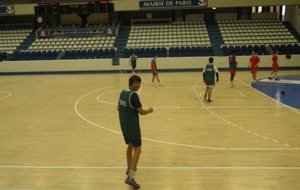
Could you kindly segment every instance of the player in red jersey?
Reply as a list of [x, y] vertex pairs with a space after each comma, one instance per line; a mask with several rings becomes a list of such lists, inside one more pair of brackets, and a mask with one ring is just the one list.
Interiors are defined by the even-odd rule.
[[232, 55], [229, 55], [228, 59], [229, 63], [229, 67], [230, 79], [230, 87], [232, 88], [236, 85], [233, 82], [236, 72], [237, 68], [237, 64], [238, 64], [236, 60], [236, 54], [234, 50], [233, 50], [231, 54]]
[[277, 72], [278, 72], [279, 65], [278, 64], [278, 52], [279, 51], [275, 50], [272, 57], [272, 63], [273, 61], [272, 67], [272, 71], [270, 75], [272, 75], [268, 78], [271, 80], [273, 79], [272, 77], [273, 73], [275, 77], [275, 81], [276, 79], [277, 81], [281, 79], [278, 78]]
[[260, 62], [260, 58], [259, 57], [253, 49], [252, 54], [252, 55], [250, 59], [249, 66], [248, 66], [250, 69], [250, 73], [251, 71], [252, 77], [253, 79], [252, 84], [255, 84], [257, 75], [258, 67], [258, 66]]
[[151, 62], [151, 70], [153, 75], [152, 80], [152, 86], [155, 87], [154, 83], [155, 79], [155, 77], [160, 86], [163, 86], [163, 84], [161, 84], [159, 78], [157, 70], [157, 65], [156, 63], [157, 55], [154, 55], [154, 56]]

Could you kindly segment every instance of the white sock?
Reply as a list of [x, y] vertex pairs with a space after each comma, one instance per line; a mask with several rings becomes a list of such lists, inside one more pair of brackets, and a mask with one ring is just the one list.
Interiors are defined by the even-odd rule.
[[136, 171], [135, 170], [131, 170], [130, 168], [128, 176], [131, 180], [132, 179], [134, 178], [134, 175]]

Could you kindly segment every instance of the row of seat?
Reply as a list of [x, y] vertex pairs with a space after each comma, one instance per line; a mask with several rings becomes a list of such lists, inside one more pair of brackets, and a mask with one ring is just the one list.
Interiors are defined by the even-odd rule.
[[266, 23], [280, 23], [280, 21], [279, 21], [275, 18], [271, 18], [273, 19], [243, 19], [239, 20], [235, 19], [231, 19], [217, 20], [217, 23], [226, 23], [224, 24], [231, 23], [255, 23], [259, 22]]
[[173, 57], [181, 57], [200, 56], [212, 56], [214, 55], [212, 47], [173, 47], [169, 49], [165, 48], [135, 48], [125, 49], [125, 51], [123, 57], [128, 57], [133, 53], [134, 53], [139, 57], [154, 57], [152, 56], [157, 55], [160, 57], [168, 57], [166, 56]]
[[134, 53], [139, 57], [154, 57], [152, 56], [157, 55], [159, 57], [167, 57], [167, 49], [165, 48], [131, 48], [129, 49], [125, 49], [123, 57], [128, 57], [132, 55], [132, 53]]
[[115, 49], [111, 48], [113, 49], [109, 49], [91, 50], [82, 50], [68, 51], [64, 52], [62, 59], [102, 59], [113, 58], [115, 55]]
[[142, 27], [138, 28], [131, 28], [131, 32], [137, 32], [154, 31], [183, 31], [187, 28], [191, 29], [189, 30], [198, 31], [205, 31], [205, 25], [199, 25], [195, 27], [181, 26], [183, 27], [174, 27], [171, 25], [165, 25], [165, 27], [162, 26], [158, 28], [146, 28]]
[[12, 33], [16, 32], [19, 33], [27, 33], [32, 31], [32, 29], [15, 29], [13, 28], [9, 29], [5, 28], [7, 29], [3, 28], [0, 28], [0, 33]]
[[[274, 32], [263, 32], [263, 33], [259, 31], [238, 31], [238, 33], [222, 33], [223, 38], [226, 37], [234, 37], [238, 36], [242, 37], [247, 36], [245, 37], [258, 36], [265, 38], [267, 37], [271, 38], [272, 37], [273, 39], [274, 35], [273, 37]], [[291, 36], [290, 32], [288, 31], [277, 31], [275, 32], [279, 35], [277, 36]]]
[[212, 47], [177, 47], [173, 48], [170, 48], [169, 52], [169, 56], [172, 57], [179, 57], [196, 56], [214, 56], [214, 53]]
[[297, 43], [297, 40], [295, 39], [276, 39], [271, 40], [263, 39], [257, 39], [255, 40], [247, 39], [245, 40], [234, 40], [226, 41], [225, 40], [224, 45], [246, 45], [260, 44], [275, 44], [273, 45], [280, 44], [292, 44]]
[[10, 58], [10, 60], [18, 61], [21, 60], [52, 60], [56, 59], [59, 53], [59, 51], [38, 51], [34, 52], [26, 51], [22, 51], [20, 52], [16, 52], [13, 57]]
[[278, 27], [282, 27], [282, 24], [279, 22], [272, 22], [268, 23], [264, 22], [260, 22], [244, 23], [240, 23], [236, 22], [238, 23], [219, 23], [219, 26], [222, 27], [245, 27], [243, 26], [258, 28], [256, 27], [271, 28]]
[[232, 53], [233, 49], [235, 51], [237, 55], [251, 55], [251, 53], [253, 50], [257, 52], [257, 54], [262, 55], [266, 55], [273, 54], [271, 53], [275, 50], [278, 50], [280, 55], [291, 54], [300, 54], [300, 46], [297, 44], [293, 45], [267, 45], [269, 46], [263, 45], [259, 45], [251, 46], [253, 45], [243, 46], [223, 46], [222, 49], [224, 55], [227, 56]]
[[170, 24], [153, 25], [134, 25], [130, 27], [133, 29], [152, 29], [169, 28], [176, 28], [193, 27], [198, 27], [200, 25], [204, 25], [205, 27], [205, 22], [203, 21], [198, 22], [196, 21], [192, 23], [192, 22], [187, 21], [183, 21], [179, 23], [178, 22], [174, 22]]
[[[61, 59], [98, 59], [113, 58], [115, 54], [115, 49], [102, 49], [100, 50], [79, 50], [60, 52], [62, 51], [26, 51], [16, 52], [13, 57], [10, 58], [10, 60], [18, 61], [19, 60], [55, 60], [61, 54], [62, 54]], [[2, 54], [0, 54], [0, 59], [1, 61]], [[3, 58], [6, 59], [6, 58], [7, 57]]]
[[98, 48], [98, 49], [107, 48], [114, 48], [115, 38], [108, 37], [110, 38], [102, 37], [87, 37], [85, 38], [81, 37], [79, 38], [49, 38], [52, 40], [40, 39], [36, 39], [31, 45], [28, 49], [31, 50], [41, 50], [39, 49], [46, 50], [56, 49], [63, 50], [76, 50]]
[[267, 21], [263, 20], [249, 20], [245, 21], [239, 20], [230, 20], [219, 22], [218, 20], [218, 25], [225, 45], [236, 45], [251, 44], [255, 44], [259, 42], [261, 44], [271, 44], [269, 43], [276, 44], [296, 43], [299, 42], [295, 38], [282, 23], [274, 19], [273, 21], [272, 19]]
[[0, 52], [0, 61], [6, 60], [7, 58], [7, 53], [5, 52]]
[[146, 43], [148, 42], [138, 43], [128, 43], [126, 46], [126, 48], [134, 48], [157, 47], [162, 47], [167, 48], [179, 46], [189, 47], [204, 46], [209, 46], [212, 44], [208, 41], [196, 41], [192, 42], [152, 42]]
[[130, 32], [128, 40], [125, 48], [139, 48], [154, 47], [167, 48], [180, 46], [202, 46], [211, 45], [211, 44], [205, 23], [204, 21], [192, 21], [190, 22], [178, 22], [171, 24], [158, 25], [154, 27], [152, 25], [138, 26], [132, 26]]
[[10, 29], [5, 29], [1, 31], [0, 32], [0, 51], [3, 51], [9, 54], [12, 54], [23, 41], [29, 36], [32, 31], [31, 29], [14, 29], [16, 30]]

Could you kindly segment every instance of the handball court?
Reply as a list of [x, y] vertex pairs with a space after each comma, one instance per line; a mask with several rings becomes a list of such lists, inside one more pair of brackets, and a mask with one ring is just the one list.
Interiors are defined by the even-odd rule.
[[[288, 107], [262, 94], [248, 85], [251, 80], [250, 72], [238, 72], [236, 76], [236, 88], [229, 88], [229, 73], [220, 72], [220, 81], [214, 89], [211, 103], [203, 102], [204, 85], [201, 72], [185, 72], [183, 73], [158, 73], [165, 87], [151, 87], [152, 73], [141, 73], [142, 83], [139, 93], [143, 108], [153, 107], [155, 113], [140, 117], [143, 140], [142, 152], [135, 177], [142, 189], [147, 190], [254, 190], [296, 190], [300, 189], [300, 114], [299, 110]], [[46, 75], [0, 76], [0, 190], [122, 190], [130, 189], [124, 182], [126, 169], [125, 146], [119, 125], [117, 107], [118, 96], [122, 89], [127, 88], [130, 74], [118, 74]], [[299, 71], [280, 71], [280, 75], [299, 74]], [[258, 78], [269, 76], [269, 72], [259, 71]]]

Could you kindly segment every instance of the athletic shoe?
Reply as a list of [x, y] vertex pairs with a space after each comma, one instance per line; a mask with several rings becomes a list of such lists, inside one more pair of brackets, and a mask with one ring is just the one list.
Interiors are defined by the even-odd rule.
[[165, 85], [161, 83], [159, 85], [162, 87], [166, 86]]
[[[272, 80], [272, 77], [268, 77], [269, 80]], [[276, 79], [275, 78], [275, 80], [276, 80]]]
[[208, 103], [213, 101], [209, 99], [210, 100], [207, 100]]
[[136, 183], [137, 182], [133, 179], [130, 179], [128, 176], [127, 179], [125, 181], [126, 184], [129, 185], [134, 189], [139, 189], [140, 187], [140, 185]]
[[275, 78], [276, 82], [277, 81], [281, 80], [279, 78]]

